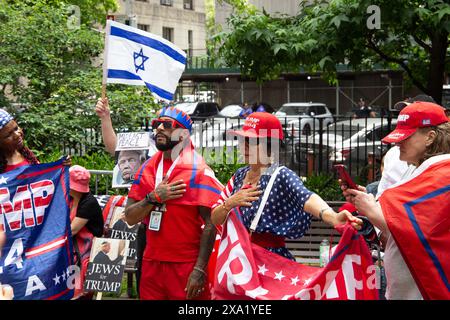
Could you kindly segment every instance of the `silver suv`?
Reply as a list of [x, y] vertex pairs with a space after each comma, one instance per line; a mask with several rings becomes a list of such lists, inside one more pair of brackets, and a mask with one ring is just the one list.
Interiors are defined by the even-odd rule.
[[320, 127], [320, 121], [322, 121], [322, 129], [324, 129], [330, 124], [334, 122], [333, 116], [325, 104], [321, 103], [305, 102], [284, 103], [282, 106], [275, 114], [282, 124], [283, 127], [294, 137], [299, 137], [299, 135], [304, 135], [309, 136], [311, 133], [319, 131]]

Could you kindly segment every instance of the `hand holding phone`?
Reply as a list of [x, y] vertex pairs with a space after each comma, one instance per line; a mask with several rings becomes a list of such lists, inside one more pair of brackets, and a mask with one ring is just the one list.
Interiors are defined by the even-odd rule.
[[345, 165], [340, 164], [332, 166], [337, 170], [337, 171], [341, 180], [346, 183], [348, 188], [354, 189], [358, 190], [356, 183], [353, 181], [350, 175], [346, 169]]

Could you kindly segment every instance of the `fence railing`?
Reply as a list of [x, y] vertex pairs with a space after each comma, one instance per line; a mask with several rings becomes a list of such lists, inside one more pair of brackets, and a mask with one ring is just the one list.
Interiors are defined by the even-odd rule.
[[[274, 155], [276, 160], [302, 176], [307, 176], [313, 174], [332, 173], [333, 164], [345, 164], [348, 170], [357, 181], [361, 183], [369, 182], [379, 177], [381, 158], [389, 146], [382, 144], [381, 139], [394, 129], [396, 120], [390, 117], [380, 118], [367, 118], [355, 119], [347, 117], [310, 117], [288, 116], [280, 118], [284, 133], [284, 139], [275, 150]], [[238, 150], [239, 140], [228, 134], [230, 130], [242, 129], [245, 119], [225, 118], [208, 118], [201, 121], [195, 121], [191, 138], [198, 151], [204, 155], [211, 150], [221, 153], [231, 154], [231, 150]], [[67, 153], [74, 154], [80, 154], [104, 148], [101, 139], [101, 134], [92, 129], [85, 141], [79, 141], [79, 150], [73, 148]], [[91, 172], [99, 179], [96, 175], [111, 175], [113, 171], [93, 170]], [[141, 131], [149, 131], [148, 122], [144, 121]], [[101, 181], [96, 179], [96, 186]]]

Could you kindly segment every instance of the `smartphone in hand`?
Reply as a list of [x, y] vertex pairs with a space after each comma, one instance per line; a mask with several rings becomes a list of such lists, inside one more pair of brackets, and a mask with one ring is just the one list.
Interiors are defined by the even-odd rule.
[[346, 166], [341, 164], [340, 164], [332, 166], [337, 170], [337, 171], [341, 180], [347, 184], [348, 188], [355, 189], [357, 189], [357, 185], [356, 184], [352, 179], [346, 168]]

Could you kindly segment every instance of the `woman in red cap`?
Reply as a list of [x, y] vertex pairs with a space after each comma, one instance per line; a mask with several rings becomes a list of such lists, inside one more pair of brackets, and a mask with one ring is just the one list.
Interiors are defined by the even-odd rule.
[[[242, 130], [231, 132], [240, 137], [240, 146], [244, 159], [248, 166], [238, 169], [224, 189], [219, 200], [213, 207], [212, 220], [215, 225], [222, 225], [232, 209], [238, 207], [242, 215], [243, 224], [251, 231], [252, 241], [270, 251], [295, 261], [293, 256], [285, 246], [284, 238], [296, 239], [302, 237], [311, 225], [311, 214], [332, 225], [344, 223], [349, 220], [355, 228], [359, 229], [362, 221], [347, 211], [337, 213], [323, 200], [317, 195], [305, 188], [301, 180], [294, 172], [287, 168], [272, 164], [271, 155], [278, 151], [273, 146], [278, 146], [283, 137], [283, 130], [280, 122], [274, 115], [264, 112], [256, 112], [247, 117]], [[268, 189], [268, 198], [264, 201], [263, 192]], [[261, 206], [261, 213], [256, 214]], [[260, 218], [255, 219], [260, 214]]]
[[72, 233], [75, 258], [75, 263], [81, 268], [80, 279], [80, 287], [75, 289], [74, 299], [89, 299], [93, 296], [83, 291], [83, 284], [89, 260], [93, 237], [101, 237], [103, 233], [103, 217], [101, 208], [97, 201], [90, 191], [89, 185], [90, 177], [89, 171], [83, 167], [78, 165], [74, 165], [69, 169], [70, 181], [70, 209], [71, 229]]
[[[410, 173], [385, 191], [376, 203], [373, 196], [359, 190], [347, 189], [348, 193], [354, 196], [354, 203], [360, 213], [366, 215], [372, 223], [382, 231], [387, 237], [384, 262], [387, 279], [386, 299], [414, 299], [431, 298], [450, 299], [450, 289], [441, 290], [428, 287], [442, 282], [441, 276], [423, 281], [423, 275], [431, 275], [433, 267], [426, 264], [428, 257], [433, 257], [432, 265], [439, 269], [439, 275], [450, 274], [449, 256], [450, 238], [444, 238], [450, 227], [448, 216], [450, 209], [448, 184], [450, 186], [450, 123], [445, 111], [441, 106], [428, 102], [414, 102], [403, 109], [399, 114], [396, 129], [383, 139], [383, 143], [395, 143], [400, 148], [400, 159], [415, 167]], [[426, 211], [416, 209], [426, 199]], [[437, 192], [442, 185], [446, 186], [441, 193]], [[443, 266], [439, 265], [442, 259], [447, 260]], [[447, 295], [440, 295], [445, 291]], [[437, 240], [439, 245], [435, 246]]]

